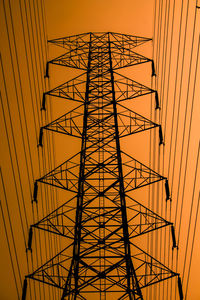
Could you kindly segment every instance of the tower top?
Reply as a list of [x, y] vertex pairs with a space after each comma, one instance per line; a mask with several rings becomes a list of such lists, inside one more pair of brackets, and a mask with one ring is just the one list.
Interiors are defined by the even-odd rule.
[[91, 32], [82, 34], [50, 40], [49, 42], [65, 49], [65, 53], [60, 56], [49, 61], [49, 63], [75, 68], [83, 70], [87, 70], [88, 66], [88, 56], [91, 52], [93, 56], [92, 60], [94, 65], [95, 61], [98, 67], [100, 62], [105, 65], [105, 61], [109, 62], [109, 51], [111, 52], [112, 64], [113, 70], [148, 62], [151, 60], [133, 51], [135, 48], [140, 45], [151, 40], [152, 39], [141, 37], [135, 36], [116, 33], [106, 32], [100, 32], [93, 33]]

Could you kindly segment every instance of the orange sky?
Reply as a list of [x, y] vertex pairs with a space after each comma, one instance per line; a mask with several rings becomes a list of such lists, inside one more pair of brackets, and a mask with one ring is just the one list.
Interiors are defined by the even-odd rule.
[[[200, 172], [197, 168], [197, 179], [194, 192], [194, 203], [191, 209], [196, 164], [199, 139], [199, 113], [198, 84], [200, 75], [197, 73], [190, 138], [188, 136], [195, 78], [195, 65], [197, 58], [197, 50], [199, 35], [199, 11], [197, 13], [192, 62], [191, 79], [189, 73], [193, 25], [195, 14], [195, 5], [189, 0], [189, 9], [188, 22], [186, 23], [187, 1], [184, 1], [180, 45], [178, 50], [178, 41], [180, 29], [181, 7], [182, 0], [176, 1], [172, 47], [171, 64], [169, 68], [172, 27], [172, 11], [174, 1], [156, 1], [156, 29], [154, 37], [154, 1], [142, 0], [107, 1], [87, 0], [83, 1], [49, 0], [45, 1], [46, 20], [46, 35], [48, 39], [92, 31], [110, 31], [154, 38], [154, 49], [151, 42], [135, 50], [151, 58], [154, 50], [154, 56], [158, 76], [153, 80], [152, 87], [158, 89], [162, 111], [156, 111], [151, 106], [151, 98], [147, 97], [136, 104], [128, 103], [127, 106], [145, 116], [162, 123], [165, 134], [165, 163], [163, 169], [163, 146], [160, 147], [160, 167], [158, 161], [158, 135], [151, 133], [152, 143], [151, 160], [149, 156], [149, 143], [150, 133], [141, 134], [127, 138], [122, 144], [122, 148], [137, 159], [147, 164], [169, 178], [170, 191], [172, 186], [172, 200], [171, 205], [162, 198], [162, 187], [151, 188], [150, 208], [174, 223], [177, 206], [176, 233], [178, 237], [178, 229], [181, 223], [181, 230], [179, 242], [179, 250], [178, 271], [182, 276], [189, 221], [191, 211], [191, 224], [183, 289], [185, 293], [195, 221], [199, 188]], [[46, 57], [44, 34], [42, 30], [42, 6], [40, 1], [5, 0], [0, 3], [1, 50], [1, 54], [4, 71], [0, 68], [1, 92], [1, 165], [8, 205], [7, 207], [2, 181], [0, 187], [2, 198], [1, 202], [11, 247], [18, 288], [20, 295], [24, 274], [28, 273], [26, 265], [25, 238], [27, 242], [29, 225], [42, 217], [42, 203], [45, 207], [43, 212], [48, 213], [57, 206], [51, 198], [52, 190], [48, 189], [39, 192], [38, 214], [35, 206], [33, 219], [31, 201], [34, 180], [52, 169], [49, 154], [48, 147], [52, 142], [52, 135], [44, 138], [44, 150], [38, 149], [37, 144], [40, 126], [59, 116], [65, 110], [70, 110], [72, 106], [65, 104], [59, 104], [51, 98], [52, 104], [47, 104], [48, 109], [46, 114], [40, 111], [40, 105], [43, 91], [49, 89], [48, 80], [44, 80]], [[12, 299], [18, 299], [14, 282], [4, 226], [1, 218], [1, 230], [2, 242], [0, 247], [1, 259], [0, 286], [0, 296], [1, 300]], [[172, 252], [168, 237], [170, 231], [163, 231], [163, 235], [159, 234], [151, 239], [153, 247], [149, 251], [171, 267], [176, 269], [176, 251]], [[200, 265], [198, 237], [200, 233], [200, 223], [198, 218], [187, 299], [196, 300], [200, 298], [198, 271]], [[64, 140], [60, 137], [54, 137], [55, 149], [55, 166], [79, 151], [80, 143], [69, 137]], [[150, 87], [151, 83], [151, 67], [149, 63], [141, 67], [131, 68], [122, 72], [127, 76]], [[51, 88], [74, 77], [79, 72], [50, 66], [50, 84]], [[57, 252], [57, 247], [53, 246], [47, 249], [42, 261], [37, 261], [37, 254], [42, 253], [44, 245], [34, 238], [33, 245], [33, 269], [45, 261], [45, 256], [50, 257]], [[17, 261], [11, 236], [12, 232], [9, 223], [8, 209], [10, 213], [20, 272], [18, 272]], [[184, 128], [185, 128], [185, 141], [183, 149], [183, 162], [181, 176], [179, 181], [180, 158]], [[48, 60], [54, 57], [61, 52], [50, 44], [48, 49]], [[137, 199], [141, 200], [148, 195], [148, 191], [136, 193]], [[170, 11], [168, 28], [164, 28], [168, 10]], [[178, 299], [178, 295], [174, 293], [176, 283], [173, 283], [173, 292], [172, 299]], [[29, 252], [28, 257], [30, 270], [32, 270], [32, 260]], [[187, 25], [185, 54], [184, 52], [184, 36]], [[183, 198], [183, 205], [182, 219], [180, 219], [181, 203]], [[41, 241], [46, 243], [46, 236], [41, 233]], [[53, 245], [56, 240], [48, 235], [48, 238]], [[182, 63], [183, 67], [182, 85], [180, 90]], [[176, 131], [178, 127], [177, 144], [175, 151]], [[9, 48], [8, 35], [11, 42], [11, 54]], [[177, 85], [176, 82], [176, 66], [178, 66]], [[189, 140], [188, 161], [187, 160], [187, 144]], [[5, 122], [7, 127], [9, 142], [6, 135]], [[158, 242], [161, 252], [157, 253], [157, 246]], [[166, 36], [168, 48], [165, 53]], [[170, 148], [172, 157], [169, 164]], [[46, 205], [45, 198], [51, 199]], [[8, 102], [6, 96], [5, 84], [6, 83]], [[158, 27], [159, 10], [161, 13]], [[183, 188], [184, 175], [186, 184]], [[171, 297], [165, 294], [166, 300]], [[188, 98], [188, 105], [186, 111], [186, 102]], [[11, 150], [11, 157], [9, 153], [9, 145]], [[28, 292], [27, 299], [31, 298]], [[173, 107], [175, 108], [173, 120]], [[154, 149], [156, 149], [154, 162]], [[163, 241], [166, 233], [167, 239]], [[162, 247], [167, 247], [165, 252]], [[39, 294], [38, 284], [36, 289]], [[156, 46], [159, 39], [159, 47]], [[149, 205], [147, 199], [145, 205]], [[188, 85], [189, 93], [187, 98]], [[15, 171], [15, 181], [13, 175]], [[7, 33], [6, 20], [8, 28]], [[5, 83], [3, 79], [5, 74]], [[22, 183], [20, 187], [20, 178]]]

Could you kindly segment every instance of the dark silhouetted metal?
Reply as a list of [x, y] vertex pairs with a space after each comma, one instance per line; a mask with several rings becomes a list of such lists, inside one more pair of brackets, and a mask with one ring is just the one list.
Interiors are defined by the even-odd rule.
[[[160, 126], [122, 105], [122, 101], [138, 101], [140, 96], [155, 93], [156, 108], [160, 107], [157, 92], [116, 72], [117, 69], [144, 63], [152, 62], [152, 76], [156, 75], [153, 61], [133, 51], [135, 47], [150, 40], [145, 38], [114, 33], [87, 33], [64, 38], [56, 39], [48, 42], [62, 47], [66, 50], [64, 54], [48, 62], [46, 77], [49, 71], [49, 63], [84, 70], [83, 74], [49, 91], [44, 94], [42, 108], [45, 109], [45, 96], [50, 95], [77, 102], [77, 107], [43, 127], [40, 132], [39, 145], [42, 145], [42, 136], [44, 129], [80, 138], [82, 142], [81, 151], [36, 181], [33, 200], [37, 200], [38, 183], [44, 183], [75, 193], [75, 196], [69, 199], [62, 205], [38, 222], [32, 225], [32, 229], [36, 228], [62, 236], [66, 239], [66, 247], [58, 254], [26, 277], [63, 289], [62, 299], [143, 299], [142, 289], [167, 279], [178, 275], [136, 245], [134, 241], [136, 237], [172, 224], [141, 204], [127, 193], [165, 179], [167, 199], [170, 197], [167, 179], [124, 152], [120, 148], [120, 139], [126, 136], [158, 127], [161, 145], [163, 141], [162, 131]], [[172, 226], [173, 246], [176, 246], [174, 230]]]

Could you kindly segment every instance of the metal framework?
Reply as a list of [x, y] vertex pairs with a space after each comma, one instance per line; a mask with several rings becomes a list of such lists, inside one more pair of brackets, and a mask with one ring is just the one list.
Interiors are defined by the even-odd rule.
[[42, 108], [45, 109], [46, 95], [64, 98], [77, 102], [77, 107], [55, 120], [41, 128], [39, 142], [42, 147], [43, 130], [48, 130], [80, 138], [82, 142], [81, 151], [35, 182], [33, 199], [37, 202], [37, 192], [39, 183], [49, 184], [75, 193], [75, 196], [39, 221], [31, 226], [29, 236], [28, 249], [31, 249], [31, 243], [33, 229], [39, 229], [59, 235], [66, 239], [66, 247], [54, 257], [30, 274], [26, 276], [23, 293], [23, 299], [25, 299], [27, 279], [33, 279], [54, 286], [63, 290], [61, 299], [144, 299], [142, 289], [177, 275], [181, 300], [182, 299], [181, 282], [178, 274], [174, 272], [134, 244], [134, 238], [166, 226], [171, 226], [174, 247], [176, 247], [173, 224], [167, 221], [131, 197], [128, 192], [163, 180], [165, 181], [167, 200], [170, 196], [167, 179], [120, 150], [120, 139], [125, 136], [158, 127], [160, 140], [162, 144], [162, 131], [160, 126], [122, 105], [122, 101], [134, 99], [147, 94], [155, 93], [156, 108], [159, 107], [157, 92], [133, 80], [119, 74], [116, 70], [122, 68], [139, 64], [152, 62], [152, 75], [155, 75], [153, 61], [133, 51], [136, 47], [150, 40], [146, 38], [107, 32], [109, 33], [89, 33], [51, 40], [50, 43], [66, 48], [64, 54], [48, 62], [46, 73], [48, 78], [49, 63], [85, 70], [81, 75], [45, 93], [43, 97]]

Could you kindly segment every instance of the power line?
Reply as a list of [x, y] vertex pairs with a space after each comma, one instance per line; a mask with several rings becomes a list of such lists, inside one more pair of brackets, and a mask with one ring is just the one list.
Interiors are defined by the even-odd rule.
[[196, 168], [194, 178], [193, 192], [192, 197], [190, 209], [189, 220], [189, 224], [188, 228], [187, 233], [186, 247], [184, 261], [183, 265], [182, 280], [184, 281], [185, 270], [186, 266], [187, 255], [189, 242], [190, 232], [192, 218], [193, 210], [194, 201], [195, 193], [196, 183], [197, 177], [197, 173], [199, 165], [198, 163], [199, 163], [200, 144], [200, 143], [199, 143], [197, 155], [196, 164]]
[[199, 209], [200, 197], [200, 191], [199, 194], [197, 205], [196, 214], [194, 228], [192, 243], [190, 255], [189, 267], [188, 274], [186, 282], [186, 286], [185, 299], [187, 299], [188, 291], [189, 282], [190, 278], [191, 267], [192, 263], [193, 253], [195, 240], [196, 230], [198, 218]]
[[[7, 229], [6, 221], [4, 215], [3, 207], [0, 199], [0, 205], [2, 216], [4, 227], [7, 243], [11, 263], [12, 271], [14, 279], [18, 299], [20, 299], [19, 289], [18, 286], [17, 282], [17, 278], [14, 266], [14, 261], [12, 255], [11, 246], [9, 241], [9, 237]], [[4, 185], [2, 171], [0, 167], [0, 175], [3, 188], [4, 197], [6, 201], [6, 205], [9, 218], [9, 222], [11, 231], [14, 248], [15, 255], [15, 259], [17, 264], [18, 271], [21, 285], [22, 285], [21, 274], [19, 267], [19, 263], [17, 255], [16, 247], [14, 239], [14, 237], [12, 229], [12, 225], [10, 221], [10, 216], [7, 204], [7, 198]]]

